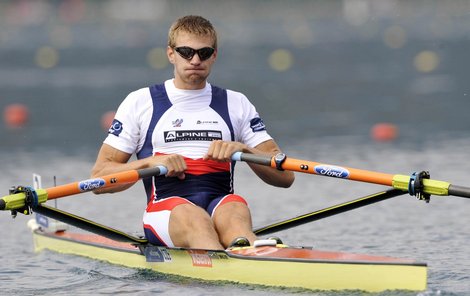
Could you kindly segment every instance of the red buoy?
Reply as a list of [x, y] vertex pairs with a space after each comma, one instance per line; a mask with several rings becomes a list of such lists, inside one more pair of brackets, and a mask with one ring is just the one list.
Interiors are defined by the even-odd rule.
[[378, 142], [389, 142], [395, 140], [398, 136], [399, 131], [397, 126], [393, 124], [389, 123], [378, 123], [373, 126], [370, 133], [372, 139]]
[[28, 122], [29, 118], [29, 111], [25, 104], [14, 103], [6, 106], [3, 113], [3, 118], [5, 123], [8, 127], [15, 128], [23, 127]]

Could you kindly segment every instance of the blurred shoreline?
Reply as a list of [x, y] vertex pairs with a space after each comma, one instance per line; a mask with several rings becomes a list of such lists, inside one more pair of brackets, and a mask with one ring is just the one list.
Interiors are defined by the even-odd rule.
[[352, 136], [368, 140], [370, 129], [377, 123], [388, 122], [398, 126], [400, 134], [399, 142], [421, 142], [438, 134], [467, 138], [470, 127], [467, 112], [470, 108], [468, 77], [470, 73], [470, 60], [467, 56], [470, 40], [470, 1], [460, 1], [337, 0], [329, 1], [241, 1], [232, 2], [208, 1], [85, 1], [81, 0], [53, 1], [1, 1], [0, 6], [0, 111], [10, 104], [19, 103], [26, 105], [30, 111], [28, 123], [21, 129], [11, 129], [2, 121], [0, 125], [0, 151], [41, 147], [67, 151], [84, 147], [98, 148], [107, 131], [100, 124], [104, 112], [115, 110], [129, 92], [172, 78], [172, 70], [166, 59], [165, 52], [167, 30], [174, 19], [185, 14], [203, 14], [217, 26], [220, 42], [219, 57], [209, 81], [213, 84], [243, 92], [256, 106], [272, 134], [284, 143], [307, 138]]

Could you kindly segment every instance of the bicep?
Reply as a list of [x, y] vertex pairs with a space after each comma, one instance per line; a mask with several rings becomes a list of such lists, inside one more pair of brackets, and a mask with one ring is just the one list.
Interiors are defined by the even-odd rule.
[[99, 153], [98, 158], [102, 158], [103, 160], [112, 162], [125, 163], [130, 159], [131, 155], [131, 154], [122, 151], [111, 146], [107, 144], [103, 144], [101, 148]]

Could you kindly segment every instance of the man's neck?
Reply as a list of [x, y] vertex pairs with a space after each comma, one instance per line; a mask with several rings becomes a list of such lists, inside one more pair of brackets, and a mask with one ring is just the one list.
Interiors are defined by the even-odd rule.
[[189, 82], [185, 82], [179, 79], [175, 78], [173, 81], [174, 84], [176, 88], [184, 90], [199, 90], [205, 88], [206, 84], [206, 80], [205, 80], [201, 82], [193, 82], [195, 83]]

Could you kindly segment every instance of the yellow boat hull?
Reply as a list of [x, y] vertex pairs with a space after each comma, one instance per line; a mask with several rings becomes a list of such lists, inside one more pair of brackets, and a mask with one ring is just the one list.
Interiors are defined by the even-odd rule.
[[360, 290], [372, 292], [388, 290], [406, 290], [421, 291], [426, 289], [427, 279], [427, 265], [409, 260], [338, 252], [330, 252], [301, 248], [294, 248], [281, 245], [242, 248], [225, 251], [200, 250], [146, 246], [137, 247], [127, 243], [119, 243], [94, 234], [88, 234], [68, 232], [46, 233], [40, 230], [34, 230], [33, 237], [36, 252], [45, 249], [67, 254], [78, 255], [132, 268], [149, 269], [162, 273], [210, 281], [227, 281], [248, 284], [310, 289], [315, 290]]

